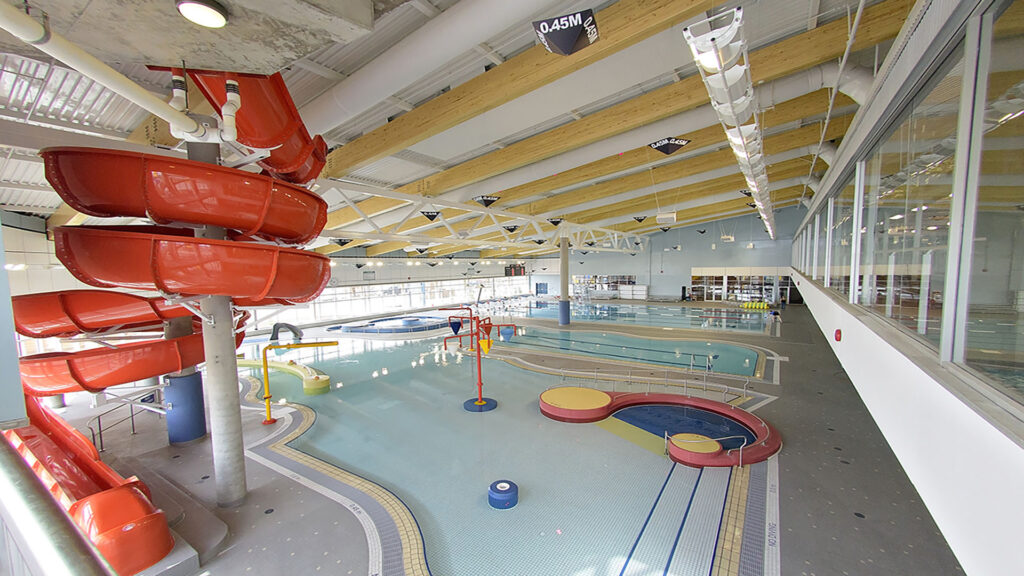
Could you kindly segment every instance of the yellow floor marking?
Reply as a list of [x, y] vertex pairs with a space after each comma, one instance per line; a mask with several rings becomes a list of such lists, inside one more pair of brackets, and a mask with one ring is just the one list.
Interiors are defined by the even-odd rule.
[[[310, 468], [314, 469], [362, 491], [377, 501], [389, 513], [397, 528], [402, 548], [402, 557], [405, 576], [429, 576], [421, 534], [418, 526], [412, 514], [401, 500], [388, 490], [370, 481], [316, 458], [287, 446], [287, 443], [300, 436], [311, 427], [315, 419], [315, 412], [310, 408], [302, 404], [289, 402], [285, 404], [297, 410], [302, 420], [301, 424], [289, 434], [271, 444], [270, 449]], [[261, 404], [262, 383], [254, 378], [249, 378], [250, 389], [246, 396], [247, 401]]]
[[734, 467], [727, 495], [721, 528], [712, 568], [711, 576], [737, 576], [739, 572], [739, 566], [745, 515], [745, 510], [749, 481], [749, 467]]
[[627, 423], [616, 418], [608, 418], [593, 424], [632, 443], [650, 452], [660, 456], [665, 455], [665, 447], [664, 438], [661, 438], [647, 431]]

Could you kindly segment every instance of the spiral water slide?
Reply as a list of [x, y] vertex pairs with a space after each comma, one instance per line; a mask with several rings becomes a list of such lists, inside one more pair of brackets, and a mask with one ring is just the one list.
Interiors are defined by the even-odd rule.
[[[318, 175], [323, 166], [323, 140], [310, 138], [279, 75], [268, 77], [247, 76], [240, 82], [243, 105], [237, 117], [240, 142], [273, 151], [261, 163], [265, 174], [256, 174], [209, 164], [154, 155], [89, 148], [51, 148], [42, 151], [48, 180], [64, 201], [82, 213], [102, 217], [147, 217], [158, 226], [84, 226], [56, 228], [54, 235], [57, 256], [78, 280], [95, 287], [159, 291], [169, 296], [230, 296], [237, 306], [253, 306], [305, 302], [316, 298], [330, 279], [328, 258], [284, 245], [302, 245], [316, 237], [326, 222], [326, 202], [294, 182], [304, 182]], [[180, 371], [205, 360], [201, 332], [172, 339], [155, 339], [109, 348], [22, 357], [20, 365], [30, 425], [3, 432], [119, 575], [134, 574], [158, 562], [174, 547], [163, 513], [152, 505], [147, 488], [136, 477], [125, 479], [101, 462], [92, 443], [39, 402], [38, 397], [83, 390], [94, 392], [113, 386]], [[25, 336], [38, 338], [162, 329], [164, 322], [193, 315], [191, 311], [158, 298], [98, 290], [79, 290], [18, 296], [13, 301], [16, 330]], [[223, 103], [225, 72], [203, 72], [195, 77], [217, 108], [217, 81]], [[193, 229], [209, 225], [228, 229], [228, 240], [196, 238]], [[244, 315], [236, 315], [236, 346], [241, 340]]]

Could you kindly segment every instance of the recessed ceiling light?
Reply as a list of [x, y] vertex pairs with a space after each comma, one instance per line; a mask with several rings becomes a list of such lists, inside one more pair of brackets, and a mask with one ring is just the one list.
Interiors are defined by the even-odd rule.
[[198, 25], [209, 28], [222, 28], [227, 24], [228, 13], [225, 7], [215, 0], [176, 0], [176, 8], [181, 15], [188, 20]]

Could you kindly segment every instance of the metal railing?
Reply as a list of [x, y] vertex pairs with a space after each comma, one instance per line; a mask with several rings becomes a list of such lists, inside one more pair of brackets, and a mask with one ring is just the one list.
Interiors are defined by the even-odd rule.
[[[700, 377], [669, 377], [672, 371], [666, 370], [663, 376], [657, 377], [652, 370], [645, 370], [646, 374], [634, 374], [633, 370], [620, 372], [598, 369], [589, 370], [575, 369], [558, 369], [559, 384], [549, 385], [547, 389], [560, 386], [592, 387], [596, 389], [605, 389], [610, 382], [612, 393], [618, 391], [649, 394], [657, 393], [655, 386], [661, 387], [661, 393], [678, 394], [681, 387], [683, 395], [690, 396], [692, 391], [701, 390], [706, 397], [710, 388], [712, 393], [721, 392], [723, 403], [728, 403], [728, 397], [731, 393], [737, 398], [747, 396], [750, 382], [750, 377], [739, 377], [700, 370], [695, 373]], [[725, 384], [707, 381], [707, 377], [709, 373], [718, 378], [735, 379], [737, 386], [733, 387]], [[742, 379], [742, 393], [738, 387]]]
[[0, 574], [27, 574], [37, 576], [117, 576], [64, 512], [7, 439], [0, 436], [0, 492], [3, 496], [0, 500], [0, 553]]
[[[131, 434], [136, 434], [135, 416], [147, 411], [156, 413], [162, 416], [166, 414], [166, 408], [161, 402], [149, 403], [141, 400], [153, 394], [159, 401], [164, 384], [159, 385], [131, 388], [131, 393], [122, 396], [107, 392], [110, 398], [118, 404], [92, 418], [86, 423], [91, 435], [92, 442], [100, 453], [105, 451], [103, 434], [105, 430], [109, 430], [125, 422], [130, 422]], [[127, 406], [129, 411], [128, 415], [104, 426], [103, 418]]]
[[739, 435], [735, 435], [717, 438], [685, 439], [677, 439], [669, 436], [667, 430], [663, 432], [665, 444], [664, 451], [665, 456], [669, 454], [668, 442], [677, 443], [701, 443], [710, 441], [714, 441], [720, 444], [723, 440], [742, 439], [743, 443], [739, 447], [726, 450], [726, 454], [730, 454], [738, 450], [739, 452], [739, 459], [738, 466], [743, 467], [743, 450], [748, 444], [748, 440], [745, 436]]

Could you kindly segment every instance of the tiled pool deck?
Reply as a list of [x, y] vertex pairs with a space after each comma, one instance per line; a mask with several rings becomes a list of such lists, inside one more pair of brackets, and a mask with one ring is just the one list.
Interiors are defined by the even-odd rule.
[[[704, 335], [777, 352], [765, 371], [766, 378], [751, 380], [746, 394], [734, 393], [726, 399], [752, 409], [781, 430], [786, 444], [777, 460], [727, 472], [704, 473], [693, 488], [692, 519], [700, 518], [701, 529], [676, 519], [677, 551], [660, 550], [658, 573], [730, 575], [793, 574], [957, 574], [962, 572], [928, 514], [805, 309], [790, 306], [783, 335], [772, 339], [762, 335]], [[286, 427], [273, 431], [259, 425], [260, 412], [252, 407], [242, 410], [248, 460], [249, 495], [241, 507], [216, 510], [208, 439], [183, 447], [168, 447], [162, 421], [148, 414], [137, 417], [140, 433], [134, 436], [115, 430], [107, 434], [108, 455], [133, 454], [208, 506], [232, 531], [225, 548], [202, 569], [212, 575], [268, 572], [401, 575], [428, 575], [420, 531], [404, 503], [393, 493], [285, 445], [316, 417], [307, 408], [275, 409], [290, 414]], [[582, 372], [594, 369], [591, 361], [536, 357], [518, 360], [553, 372], [568, 368]], [[627, 565], [603, 565], [595, 576], [634, 574], [632, 559], [625, 559]], [[76, 402], [67, 412], [73, 423], [82, 424], [94, 411]], [[650, 334], [651, 327], [622, 326], [623, 333]], [[643, 538], [638, 538], [637, 549], [646, 555]], [[370, 525], [379, 540], [364, 535]], [[400, 492], [401, 478], [392, 482]], [[553, 567], [552, 576], [564, 574]]]

